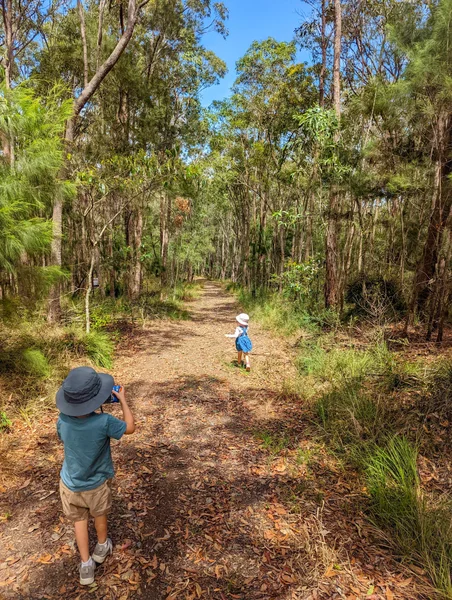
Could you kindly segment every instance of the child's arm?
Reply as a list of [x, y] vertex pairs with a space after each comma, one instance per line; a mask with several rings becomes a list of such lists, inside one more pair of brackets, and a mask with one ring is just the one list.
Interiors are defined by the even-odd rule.
[[125, 395], [125, 391], [123, 385], [117, 393], [114, 389], [112, 393], [119, 399], [123, 413], [123, 418], [126, 424], [126, 428], [125, 433], [126, 435], [134, 433], [135, 429], [134, 417], [126, 401]]
[[241, 328], [239, 327], [237, 327], [234, 334], [225, 334], [226, 337], [230, 338], [234, 338], [234, 339], [238, 338], [241, 334]]

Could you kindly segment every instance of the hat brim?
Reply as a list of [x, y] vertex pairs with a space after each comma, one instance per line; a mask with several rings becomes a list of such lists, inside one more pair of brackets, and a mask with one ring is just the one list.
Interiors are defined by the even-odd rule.
[[240, 320], [237, 318], [236, 317], [236, 321], [241, 325], [248, 326], [249, 324], [249, 322], [247, 322]]
[[104, 373], [97, 373], [101, 380], [101, 388], [99, 392], [96, 396], [85, 402], [81, 403], [72, 403], [67, 401], [63, 388], [61, 386], [56, 395], [56, 404], [61, 413], [70, 416], [82, 416], [87, 415], [98, 409], [109, 397], [111, 395], [114, 384], [114, 380], [111, 375]]

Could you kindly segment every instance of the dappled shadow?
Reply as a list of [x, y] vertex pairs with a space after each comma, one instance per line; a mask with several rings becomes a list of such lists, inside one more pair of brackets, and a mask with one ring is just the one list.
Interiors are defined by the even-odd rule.
[[[112, 536], [119, 549], [97, 573], [98, 597], [113, 597], [112, 586], [129, 588], [131, 579], [142, 598], [159, 600], [169, 595], [168, 589], [191, 593], [198, 585], [215, 599], [290, 598], [289, 591], [302, 585], [315, 588], [320, 566], [318, 555], [313, 551], [309, 528], [315, 525], [317, 512], [324, 501], [312, 483], [312, 478], [293, 473], [272, 471], [270, 467], [271, 456], [262, 447], [255, 434], [258, 429], [289, 436], [294, 444], [300, 433], [300, 423], [285, 424], [283, 419], [257, 419], [239, 394], [230, 391], [224, 379], [200, 376], [169, 380], [148, 392], [150, 402], [140, 404], [137, 416], [150, 420], [150, 424], [136, 437], [114, 449], [117, 469], [115, 504], [110, 520]], [[50, 564], [38, 564], [33, 570], [23, 592], [17, 589], [14, 598], [33, 598], [33, 589], [56, 599], [63, 584], [69, 598], [84, 592], [77, 584], [77, 558], [63, 555]], [[298, 533], [285, 523], [284, 509], [279, 509], [282, 514], [268, 512], [271, 505], [282, 506], [295, 497], [301, 499], [297, 521]], [[56, 506], [45, 525], [47, 531], [58, 523], [59, 510]], [[138, 380], [127, 387], [132, 390], [143, 389], [146, 382]], [[252, 390], [257, 396], [273, 392], [262, 389]], [[43, 539], [43, 553], [51, 550]], [[151, 566], [140, 569], [140, 559]], [[131, 543], [128, 548], [120, 550], [128, 539]], [[56, 483], [55, 473], [47, 475]], [[332, 553], [336, 543], [331, 539]], [[318, 598], [332, 597], [322, 593]], [[131, 561], [130, 568], [121, 571]]]

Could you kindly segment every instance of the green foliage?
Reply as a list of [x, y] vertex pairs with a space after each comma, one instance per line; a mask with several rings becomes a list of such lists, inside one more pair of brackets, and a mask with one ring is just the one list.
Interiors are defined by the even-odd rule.
[[298, 362], [301, 371], [307, 374], [315, 376], [321, 380], [327, 381], [334, 387], [339, 387], [352, 385], [361, 383], [368, 374], [372, 363], [372, 358], [369, 352], [352, 349], [333, 349], [329, 351], [325, 349], [319, 344], [315, 344], [305, 348], [299, 357]]
[[267, 328], [283, 335], [293, 335], [301, 330], [312, 331], [318, 331], [318, 326], [315, 317], [311, 315], [303, 310], [298, 310], [296, 306], [286, 298], [278, 294], [264, 293], [254, 295], [241, 287], [237, 294], [240, 304], [250, 313], [252, 317], [260, 322]]
[[11, 420], [8, 418], [6, 412], [2, 410], [1, 412], [0, 410], [0, 432], [5, 432], [9, 430], [11, 428], [12, 424]]
[[280, 275], [273, 275], [271, 279], [274, 284], [281, 289], [283, 296], [289, 300], [298, 302], [301, 307], [306, 310], [315, 307], [315, 297], [313, 290], [319, 277], [320, 269], [320, 261], [317, 259], [312, 259], [303, 263], [296, 263], [292, 261], [288, 261], [285, 266], [283, 273]]
[[73, 192], [73, 186], [68, 183], [60, 181], [58, 175], [63, 161], [62, 146], [62, 134], [65, 122], [71, 111], [71, 103], [60, 102], [58, 89], [51, 91], [45, 101], [35, 95], [32, 90], [22, 85], [8, 91], [4, 86], [0, 88], [0, 135], [9, 143], [14, 145], [14, 163], [4, 160], [0, 161], [0, 270], [13, 272], [23, 254], [34, 255], [48, 250], [51, 238], [51, 223], [42, 216], [50, 207], [56, 194], [67, 196]]
[[23, 351], [19, 361], [20, 368], [24, 373], [37, 378], [44, 378], [49, 377], [51, 370], [48, 360], [41, 350], [33, 348], [30, 348]]
[[194, 283], [180, 282], [173, 288], [172, 293], [173, 298], [176, 302], [178, 301], [187, 302], [192, 301], [199, 297], [201, 293], [201, 285], [195, 282]]
[[256, 439], [260, 440], [264, 449], [269, 451], [273, 455], [279, 454], [290, 445], [290, 440], [288, 436], [283, 434], [274, 433], [267, 431], [260, 431], [255, 433]]
[[109, 369], [113, 366], [113, 356], [114, 346], [112, 341], [106, 333], [94, 330], [89, 333], [76, 329], [72, 329], [64, 336], [63, 343], [66, 348], [75, 353], [79, 357], [87, 356], [97, 366]]
[[371, 510], [374, 521], [388, 533], [388, 537], [398, 550], [413, 561], [426, 569], [434, 584], [448, 597], [452, 596], [451, 572], [452, 568], [452, 531], [450, 523], [450, 503], [427, 497], [421, 488], [417, 467], [418, 450], [404, 437], [393, 437], [385, 446], [376, 448], [373, 454], [369, 456], [365, 470], [368, 488], [371, 500]]
[[436, 412], [441, 414], [443, 418], [452, 419], [452, 360], [448, 359], [443, 359], [435, 363], [426, 375], [425, 398], [426, 407], [429, 412]]

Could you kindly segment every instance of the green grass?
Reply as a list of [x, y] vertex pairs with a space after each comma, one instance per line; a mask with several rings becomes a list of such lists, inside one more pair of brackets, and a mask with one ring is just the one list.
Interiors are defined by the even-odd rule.
[[47, 358], [40, 349], [33, 348], [28, 348], [22, 352], [22, 354], [18, 362], [23, 369], [23, 371], [29, 375], [39, 378], [45, 378], [50, 376], [51, 370], [49, 362]]
[[94, 330], [88, 334], [82, 330], [74, 328], [70, 328], [66, 333], [61, 342], [62, 349], [66, 349], [73, 353], [76, 357], [80, 358], [85, 356], [92, 361], [93, 365], [109, 369], [113, 366], [113, 358], [114, 346], [112, 341], [108, 334]]
[[268, 450], [271, 454], [275, 455], [281, 453], [285, 449], [289, 447], [290, 443], [290, 439], [287, 435], [283, 434], [277, 434], [266, 431], [259, 431], [255, 433], [255, 438], [259, 440], [263, 449]]
[[452, 530], [450, 520], [451, 506], [449, 502], [426, 496], [421, 487], [417, 467], [418, 450], [405, 437], [394, 437], [383, 447], [379, 447], [369, 456], [365, 471], [368, 489], [371, 500], [371, 514], [375, 523], [387, 531], [392, 543], [403, 556], [409, 557], [412, 562], [426, 569], [434, 585], [448, 597], [452, 599]]
[[249, 292], [241, 288], [237, 293], [238, 300], [247, 312], [249, 312], [253, 319], [257, 320], [266, 328], [284, 335], [292, 335], [300, 332], [300, 330], [313, 333], [319, 331], [319, 324], [308, 312], [295, 308], [293, 302], [285, 299], [277, 294], [263, 294], [254, 296]]
[[189, 302], [194, 300], [198, 298], [202, 291], [202, 287], [200, 283], [196, 282], [189, 283], [187, 282], [181, 282], [175, 286], [172, 290], [171, 295], [174, 301], [179, 302]]

